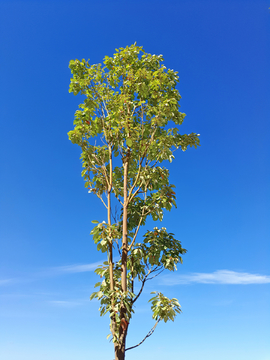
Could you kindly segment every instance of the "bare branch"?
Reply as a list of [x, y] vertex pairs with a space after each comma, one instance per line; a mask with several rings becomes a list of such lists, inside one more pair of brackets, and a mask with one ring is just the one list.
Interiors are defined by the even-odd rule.
[[161, 319], [159, 318], [156, 322], [154, 326], [148, 333], [142, 341], [138, 344], [134, 346], [130, 347], [124, 350], [127, 351], [133, 349], [137, 347], [143, 343], [146, 339], [152, 335], [156, 327]]
[[119, 195], [116, 195], [115, 191], [115, 187], [112, 187], [112, 188], [114, 195], [119, 202], [123, 207], [124, 204], [123, 203], [118, 196]]
[[100, 163], [99, 160], [95, 154], [96, 153], [92, 153], [92, 154], [100, 168], [96, 167], [95, 165], [91, 163], [91, 159], [88, 153], [88, 157], [91, 164], [91, 166], [93, 166], [97, 171], [102, 173], [104, 177], [108, 187], [109, 187], [109, 180], [107, 174], [106, 166]]
[[96, 193], [97, 197], [101, 200], [103, 204], [106, 208], [108, 211], [108, 207], [104, 201], [101, 195], [100, 195]]
[[134, 243], [136, 239], [141, 223], [144, 216], [144, 207], [143, 209], [143, 213], [140, 218], [138, 226], [137, 225], [136, 231], [134, 235], [133, 239], [128, 249], [129, 252]]
[[146, 265], [148, 269], [148, 272], [142, 281], [142, 285], [140, 290], [136, 297], [132, 300], [132, 304], [134, 304], [137, 299], [138, 299], [142, 292], [146, 281], [150, 280], [154, 278], [159, 275], [163, 270], [164, 272], [164, 269], [162, 269], [159, 273], [155, 275], [150, 278], [148, 278], [149, 275], [155, 272], [160, 270], [161, 268], [158, 266], [155, 267], [151, 269], [149, 269], [148, 265]]
[[151, 272], [150, 269], [148, 273], [142, 281], [142, 285], [140, 290], [136, 297], [132, 300], [132, 304], [134, 304], [137, 300], [141, 294], [143, 290], [147, 277]]
[[153, 143], [155, 133], [157, 129], [157, 127], [156, 126], [151, 136], [149, 143], [148, 143], [142, 156], [140, 159], [139, 167], [138, 171], [137, 176], [129, 193], [128, 199], [128, 203], [130, 203], [137, 194], [141, 188], [143, 184], [141, 182], [141, 184], [136, 190], [133, 195], [132, 192], [134, 189], [139, 178], [141, 171], [142, 164], [145, 158], [150, 145], [151, 145], [152, 141]]
[[[151, 280], [157, 276], [165, 270], [164, 267], [159, 273], [150, 278], [146, 279], [146, 281], [149, 280]], [[156, 271], [155, 269], [153, 272]]]

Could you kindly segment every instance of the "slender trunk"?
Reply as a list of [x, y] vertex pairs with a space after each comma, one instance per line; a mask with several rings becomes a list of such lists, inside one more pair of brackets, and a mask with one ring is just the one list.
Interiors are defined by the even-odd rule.
[[[127, 212], [128, 204], [128, 174], [129, 156], [129, 152], [123, 162], [124, 172], [124, 177], [123, 181], [124, 191], [123, 217], [122, 238], [122, 256], [121, 263], [122, 261], [121, 267], [122, 271], [121, 278], [121, 283], [122, 291], [125, 292], [127, 291], [127, 246], [128, 248], [127, 237], [128, 233], [127, 226], [127, 222], [128, 216]], [[115, 344], [115, 360], [125, 360], [125, 345], [126, 341], [127, 329], [123, 329], [120, 325], [119, 332], [119, 343]], [[124, 304], [122, 302], [120, 312], [120, 319], [125, 319], [126, 309]]]
[[122, 246], [122, 274], [121, 279], [122, 291], [127, 291], [127, 204], [127, 198], [128, 168], [128, 156], [125, 160], [124, 165], [124, 185], [123, 183], [124, 189], [124, 195], [123, 216], [123, 221]]
[[[113, 253], [112, 242], [112, 238], [111, 241], [109, 243], [109, 265], [110, 283], [110, 290], [112, 290], [114, 289], [113, 274]], [[108, 225], [111, 226], [111, 220], [110, 207], [108, 210]], [[108, 195], [108, 208], [110, 205], [110, 192]]]
[[[124, 191], [123, 220], [122, 246], [122, 272], [121, 279], [122, 291], [125, 292], [127, 291], [127, 245], [128, 247], [127, 241], [127, 237], [128, 233], [127, 226], [128, 210], [127, 212], [128, 204], [128, 172], [130, 153], [130, 148], [128, 147], [127, 153], [123, 161], [124, 171], [124, 176], [123, 183]], [[127, 117], [127, 122], [128, 138], [130, 138], [129, 121]], [[127, 108], [129, 114], [130, 113], [129, 109], [129, 105]]]
[[[109, 180], [108, 193], [108, 225], [111, 226], [111, 200], [112, 180], [112, 176], [113, 172], [112, 165], [112, 150], [110, 145], [109, 148], [110, 168]], [[111, 238], [109, 244], [109, 266], [110, 286], [110, 290], [112, 291], [114, 290], [113, 269], [113, 254], [112, 237], [110, 232], [110, 236]], [[112, 334], [114, 337], [115, 329], [115, 321], [114, 317], [111, 318], [111, 323], [112, 327], [111, 328]], [[112, 295], [111, 302], [112, 310], [113, 312], [114, 304], [114, 298]]]
[[122, 328], [121, 330], [120, 328], [120, 333], [119, 333], [121, 341], [120, 340], [120, 345], [118, 344], [115, 345], [115, 360], [125, 360], [125, 353], [126, 343], [127, 329], [123, 332]]
[[[110, 145], [109, 147], [110, 167], [109, 187], [108, 188], [108, 225], [111, 226], [111, 200], [112, 180], [112, 150]], [[114, 288], [113, 277], [113, 254], [112, 241], [112, 237], [109, 244], [109, 263], [110, 283], [110, 290], [113, 290]]]

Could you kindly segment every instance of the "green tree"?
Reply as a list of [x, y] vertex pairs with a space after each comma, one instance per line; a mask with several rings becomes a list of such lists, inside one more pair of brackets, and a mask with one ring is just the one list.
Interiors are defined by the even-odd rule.
[[[194, 133], [181, 135], [178, 128], [182, 123], [185, 115], [179, 111], [179, 101], [181, 97], [176, 87], [178, 80], [177, 72], [165, 68], [162, 55], [151, 55], [135, 44], [128, 47], [117, 49], [113, 57], [105, 56], [103, 64], [90, 65], [88, 61], [71, 60], [69, 65], [72, 75], [70, 90], [74, 95], [81, 94], [86, 97], [75, 114], [74, 129], [68, 133], [70, 140], [82, 148], [81, 156], [83, 168], [82, 175], [85, 181], [85, 187], [100, 199], [107, 212], [107, 221], [92, 221], [96, 225], [91, 232], [98, 251], [107, 253], [107, 261], [95, 271], [103, 280], [94, 286], [100, 289], [91, 295], [90, 299], [97, 298], [100, 302], [100, 315], [109, 313], [110, 327], [116, 360], [123, 360], [125, 356], [127, 332], [135, 303], [141, 294], [146, 282], [165, 269], [173, 271], [182, 260], [181, 255], [186, 252], [179, 241], [163, 227], [148, 231], [139, 239], [138, 234], [141, 227], [146, 224], [147, 217], [162, 221], [164, 210], [169, 210], [176, 205], [174, 187], [169, 181], [169, 170], [159, 165], [166, 160], [172, 163], [174, 150], [181, 148], [184, 152], [188, 146], [198, 147], [199, 143], [198, 135]], [[159, 321], [174, 320], [176, 313], [182, 312], [177, 299], [169, 299], [161, 293], [154, 293], [151, 307], [156, 324], [146, 337], [135, 347], [141, 344], [154, 330]], [[119, 204], [121, 210], [116, 214], [112, 212], [112, 206], [115, 202]], [[134, 294], [134, 285], [137, 280], [140, 290]]]

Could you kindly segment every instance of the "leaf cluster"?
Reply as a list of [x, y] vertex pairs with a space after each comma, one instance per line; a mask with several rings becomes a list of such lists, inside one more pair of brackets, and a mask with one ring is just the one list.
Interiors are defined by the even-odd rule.
[[174, 321], [175, 318], [177, 314], [182, 312], [181, 307], [177, 299], [175, 298], [170, 299], [163, 295], [162, 293], [158, 292], [151, 292], [151, 294], [157, 294], [148, 301], [152, 303], [152, 304], [151, 308], [153, 313], [153, 319], [157, 320], [158, 319], [162, 320], [166, 323], [169, 320]]

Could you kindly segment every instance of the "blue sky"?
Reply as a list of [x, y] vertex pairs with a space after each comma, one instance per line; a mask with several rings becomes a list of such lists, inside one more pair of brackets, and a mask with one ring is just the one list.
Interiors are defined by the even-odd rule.
[[[26, 1], [0, 0], [1, 135], [0, 292], [0, 359], [5, 360], [101, 360], [113, 358], [113, 347], [105, 338], [109, 331], [108, 318], [99, 318], [97, 302], [88, 300], [97, 279], [92, 269], [105, 259], [96, 250], [90, 236], [93, 219], [104, 220], [106, 215], [97, 199], [86, 191], [81, 176], [80, 149], [68, 142], [67, 133], [72, 127], [73, 115], [82, 99], [68, 93], [70, 74], [68, 64], [71, 59], [90, 58], [90, 63], [98, 63], [107, 55], [112, 55], [115, 49], [136, 42], [151, 54], [163, 54], [166, 66], [179, 72], [180, 81], [181, 109], [187, 116], [181, 128], [182, 133], [196, 132], [201, 134], [201, 148], [178, 153], [170, 167], [171, 181], [176, 187], [178, 208], [165, 215], [162, 225], [177, 236], [188, 250], [183, 263], [175, 273], [161, 275], [147, 285], [129, 329], [128, 347], [138, 343], [154, 325], [147, 300], [151, 291], [160, 290], [170, 297], [178, 297], [183, 312], [173, 323], [159, 324], [155, 332], [143, 345], [126, 353], [127, 360], [145, 357], [149, 360], [173, 359], [194, 360], [270, 360], [270, 311], [269, 180], [270, 50], [269, 1], [212, 0], [188, 1], [58, 1]], [[153, 225], [150, 221], [145, 228], [150, 230]]]

